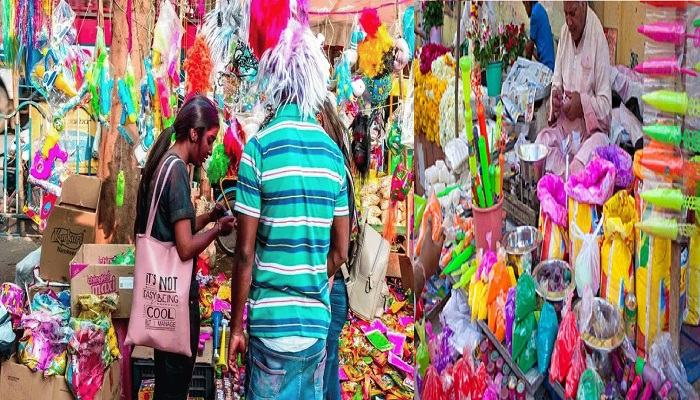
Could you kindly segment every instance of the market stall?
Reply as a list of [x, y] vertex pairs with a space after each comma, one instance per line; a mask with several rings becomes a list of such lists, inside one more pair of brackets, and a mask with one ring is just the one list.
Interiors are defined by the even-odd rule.
[[[697, 398], [691, 371], [696, 370], [684, 334], [696, 324], [694, 299], [697, 223], [693, 204], [698, 182], [693, 103], [696, 54], [694, 22], [700, 9], [687, 2], [643, 2], [647, 17], [638, 30], [646, 40], [644, 55], [636, 67], [612, 66], [605, 73], [613, 99], [604, 133], [608, 144], [595, 146], [584, 158], [578, 149], [591, 137], [578, 130], [553, 143], [539, 137], [557, 122], [550, 109], [563, 78], [541, 63], [522, 57], [527, 37], [522, 27], [507, 22], [491, 30], [488, 2], [458, 3], [446, 12], [457, 17], [455, 40], [429, 37], [418, 51], [416, 71], [416, 142], [439, 147], [444, 156], [430, 160], [416, 148], [417, 176], [423, 195], [416, 197], [415, 251], [424, 271], [431, 271], [416, 307], [418, 391], [423, 399], [462, 398], [517, 399], [534, 398]], [[442, 243], [442, 253], [429, 266], [421, 255], [422, 248], [433, 243]], [[425, 27], [431, 24], [433, 3], [423, 6]], [[584, 5], [586, 29], [598, 17]], [[565, 110], [575, 93], [567, 92], [562, 101]], [[598, 116], [586, 110], [586, 127]], [[557, 151], [564, 156], [558, 165], [551, 155]]]

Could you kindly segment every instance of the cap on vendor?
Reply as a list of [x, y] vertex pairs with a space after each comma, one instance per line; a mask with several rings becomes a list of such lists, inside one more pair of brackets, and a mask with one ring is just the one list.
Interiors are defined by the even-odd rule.
[[536, 142], [548, 146], [549, 150], [545, 167], [547, 171], [563, 177], [566, 171], [566, 150], [570, 156], [569, 161], [570, 173], [574, 173], [583, 168], [593, 156], [596, 148], [610, 144], [608, 136], [611, 118], [611, 89], [609, 79], [610, 62], [608, 45], [600, 20], [584, 1], [565, 1], [564, 6], [565, 23], [562, 27], [556, 56], [550, 101], [549, 126], [538, 133]]

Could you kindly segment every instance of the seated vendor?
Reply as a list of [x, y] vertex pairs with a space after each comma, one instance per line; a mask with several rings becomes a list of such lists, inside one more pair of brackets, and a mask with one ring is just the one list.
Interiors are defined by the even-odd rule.
[[568, 151], [570, 155], [570, 173], [575, 173], [586, 165], [598, 147], [608, 145], [609, 141], [608, 135], [611, 117], [611, 91], [609, 79], [609, 68], [610, 64], [608, 44], [599, 19], [584, 1], [566, 1], [564, 5], [566, 24], [562, 27], [553, 76], [549, 122], [550, 126], [539, 133], [536, 142], [550, 147], [546, 162], [546, 170], [563, 177], [566, 170], [566, 156], [563, 142], [568, 138]]
[[537, 60], [553, 71], [555, 66], [554, 48], [552, 31], [547, 12], [543, 6], [536, 1], [523, 1], [527, 14], [530, 19], [530, 39], [526, 46], [525, 54], [528, 58], [532, 58], [535, 48], [537, 52]]

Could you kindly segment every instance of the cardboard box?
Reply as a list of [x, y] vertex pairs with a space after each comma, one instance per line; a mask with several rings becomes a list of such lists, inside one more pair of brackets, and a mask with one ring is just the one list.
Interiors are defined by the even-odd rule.
[[[199, 352], [196, 358], [196, 363], [210, 365], [215, 365], [213, 343], [213, 337], [211, 337], [205, 342], [203, 350]], [[131, 356], [132, 359], [154, 359], [154, 349], [149, 347], [141, 346], [134, 346]], [[201, 333], [207, 332], [212, 333], [212, 327], [201, 327]]]
[[112, 261], [116, 255], [124, 252], [133, 247], [132, 245], [87, 244], [82, 246], [70, 263], [70, 279], [72, 314], [76, 314], [76, 305], [80, 294], [91, 294], [100, 295], [112, 293], [119, 293], [118, 307], [112, 318], [129, 318], [130, 314], [133, 295], [134, 266], [120, 265], [111, 265]]
[[[12, 358], [3, 363], [0, 369], [0, 400], [33, 400], [37, 399], [50, 400], [73, 400], [74, 398], [63, 375], [44, 378], [42, 374], [33, 372], [28, 367], [17, 363]], [[120, 370], [119, 363], [114, 363], [104, 372], [103, 385], [94, 398], [96, 400], [119, 400], [121, 395]]]
[[83, 244], [94, 243], [98, 214], [98, 207], [101, 189], [101, 180], [97, 178], [78, 175], [72, 175], [63, 183], [62, 194], [59, 201], [55, 206], [48, 219], [46, 228], [43, 233], [40, 269], [40, 276], [47, 281], [69, 282], [69, 263]]

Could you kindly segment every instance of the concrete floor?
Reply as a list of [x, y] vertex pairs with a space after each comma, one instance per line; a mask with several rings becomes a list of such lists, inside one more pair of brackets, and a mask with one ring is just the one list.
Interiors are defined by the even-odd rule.
[[28, 254], [40, 246], [39, 240], [26, 238], [16, 238], [0, 237], [0, 282], [14, 282], [16, 264], [24, 258]]

